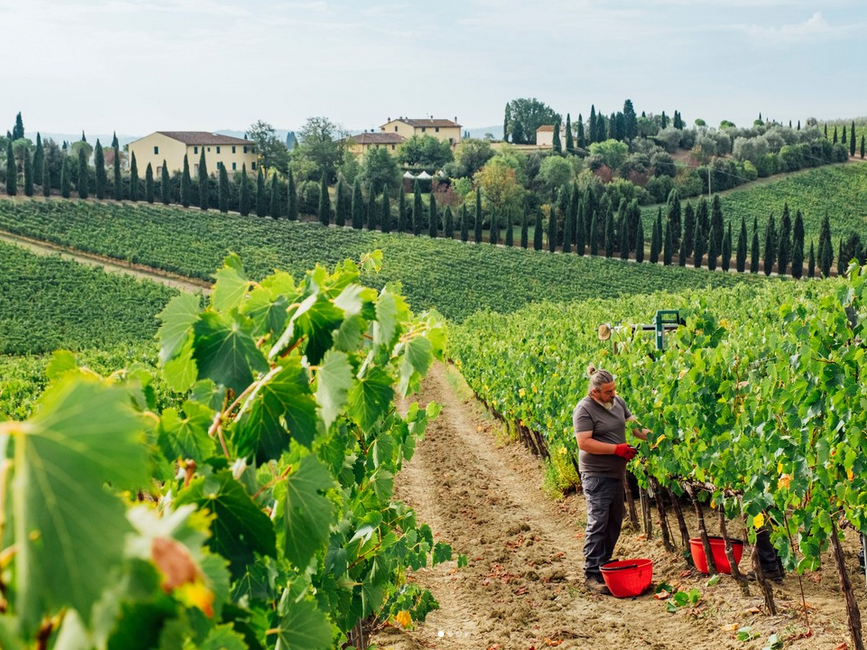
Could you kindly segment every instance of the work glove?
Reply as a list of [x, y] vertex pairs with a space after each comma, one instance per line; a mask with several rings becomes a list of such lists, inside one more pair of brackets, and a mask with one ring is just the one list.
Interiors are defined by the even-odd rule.
[[626, 443], [620, 443], [615, 446], [615, 454], [627, 460], [631, 460], [637, 454], [637, 450]]

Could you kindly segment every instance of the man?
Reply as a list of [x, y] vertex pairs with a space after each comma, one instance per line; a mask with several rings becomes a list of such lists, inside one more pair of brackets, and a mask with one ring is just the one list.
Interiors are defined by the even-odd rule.
[[601, 575], [601, 566], [610, 561], [620, 534], [624, 512], [624, 481], [627, 462], [635, 456], [636, 450], [627, 444], [625, 434], [628, 422], [634, 437], [646, 441], [649, 430], [640, 427], [623, 400], [616, 395], [615, 379], [609, 371], [598, 370], [591, 365], [587, 370], [590, 377], [588, 395], [578, 403], [573, 413], [573, 425], [579, 449], [579, 469], [587, 506], [587, 520], [584, 549], [586, 586], [594, 593], [605, 594], [609, 593]]

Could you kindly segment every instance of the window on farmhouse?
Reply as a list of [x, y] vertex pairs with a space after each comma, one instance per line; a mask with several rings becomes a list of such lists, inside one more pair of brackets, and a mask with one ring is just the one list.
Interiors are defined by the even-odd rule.
[[220, 146], [217, 146], [216, 149], [216, 153], [219, 154], [221, 153], [221, 149]]
[[243, 153], [245, 153], [246, 155], [248, 147], [246, 146], [244, 146], [243, 149]]
[[233, 162], [232, 165], [232, 170], [235, 171], [236, 171], [237, 167], [235, 162]]
[[236, 153], [236, 146], [232, 146], [232, 152], [233, 154]]
[[251, 165], [251, 170], [255, 170], [256, 168], [256, 162], [252, 162]]
[[198, 150], [198, 146], [195, 146], [194, 149], [194, 154], [198, 154], [199, 153]]
[[159, 148], [158, 146], [154, 146], [154, 155], [159, 154]]

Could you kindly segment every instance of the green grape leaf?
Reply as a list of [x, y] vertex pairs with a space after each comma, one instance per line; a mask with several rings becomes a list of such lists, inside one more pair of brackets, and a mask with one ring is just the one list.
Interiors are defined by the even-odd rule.
[[380, 419], [384, 418], [390, 409], [394, 394], [392, 378], [381, 368], [373, 368], [366, 376], [352, 386], [348, 394], [349, 405], [348, 414], [363, 430], [368, 430]]
[[390, 348], [393, 344], [398, 331], [399, 319], [399, 312], [396, 295], [384, 291], [380, 296], [376, 306], [376, 314], [377, 320], [374, 324], [373, 333], [374, 343], [377, 347], [384, 346]]
[[313, 365], [319, 364], [322, 359], [333, 343], [333, 333], [340, 325], [344, 318], [344, 312], [325, 297], [320, 295], [307, 311], [297, 318], [297, 329], [308, 338], [305, 353], [309, 361]]
[[199, 466], [206, 459], [212, 456], [215, 451], [215, 441], [207, 434], [213, 419], [213, 412], [207, 406], [191, 401], [186, 401], [183, 406], [184, 416], [175, 408], [165, 409], [162, 413], [158, 427], [158, 443], [165, 457], [170, 460], [187, 459], [194, 459]]
[[258, 287], [249, 293], [247, 301], [243, 304], [242, 313], [250, 317], [254, 324], [254, 334], [259, 337], [272, 332], [282, 332], [286, 325], [288, 318], [288, 310], [290, 303], [287, 297], [283, 295], [273, 296], [270, 290], [263, 287]]
[[193, 339], [191, 335], [186, 341], [178, 354], [164, 363], [163, 368], [163, 375], [170, 388], [175, 391], [182, 393], [187, 391], [195, 384], [198, 377], [198, 369], [195, 361], [193, 358]]
[[8, 615], [0, 616], [0, 648], [7, 650], [24, 650], [17, 637], [17, 633], [13, 632], [18, 626], [18, 622], [16, 618]]
[[212, 629], [202, 644], [198, 646], [199, 650], [247, 650], [248, 647], [242, 635], [235, 631], [232, 625], [219, 625]]
[[122, 501], [105, 489], [106, 482], [119, 489], [140, 487], [148, 482], [147, 449], [142, 443], [142, 423], [130, 407], [129, 392], [123, 388], [71, 377], [49, 388], [40, 399], [37, 413], [30, 421], [22, 423], [11, 422], [0, 425], [0, 437], [10, 433], [15, 439], [12, 501], [17, 553], [15, 557], [18, 589], [17, 608], [24, 630], [33, 630], [45, 613], [67, 606], [73, 607], [87, 624], [90, 620], [92, 608], [104, 591], [106, 575], [121, 565], [125, 534], [131, 530]]
[[316, 552], [328, 542], [333, 509], [331, 502], [319, 493], [330, 489], [334, 484], [333, 478], [326, 467], [315, 456], [309, 455], [300, 460], [298, 469], [288, 477], [285, 483], [285, 496], [284, 519], [285, 528], [284, 551], [287, 558], [297, 567], [304, 568]]
[[353, 386], [353, 375], [348, 356], [342, 351], [329, 350], [326, 354], [317, 375], [316, 399], [320, 407], [321, 416], [324, 421], [327, 430], [341, 413], [348, 402], [348, 392]]
[[211, 304], [214, 310], [224, 314], [234, 308], [240, 307], [250, 286], [251, 282], [247, 276], [239, 257], [232, 252], [224, 261], [224, 266], [215, 273], [215, 282], [211, 298]]
[[317, 404], [311, 392], [308, 372], [301, 364], [300, 357], [292, 356], [281, 361], [244, 404], [237, 420], [237, 443], [240, 456], [255, 455], [258, 462], [278, 458], [289, 446], [290, 440], [294, 439], [309, 448], [317, 432], [318, 417], [316, 412]]
[[428, 339], [417, 335], [406, 343], [403, 359], [400, 366], [400, 374], [399, 391], [404, 396], [416, 390], [421, 379], [427, 372], [433, 361], [432, 345]]
[[160, 363], [165, 364], [171, 359], [180, 354], [189, 337], [190, 329], [199, 318], [200, 298], [197, 294], [181, 293], [170, 300], [162, 311], [156, 317], [162, 321], [158, 334], [160, 345]]
[[348, 352], [353, 352], [361, 348], [364, 341], [364, 335], [367, 329], [367, 322], [361, 315], [356, 315], [347, 318], [343, 321], [339, 328], [334, 335], [334, 344], [336, 349]]
[[212, 535], [208, 542], [208, 547], [228, 560], [233, 580], [244, 576], [248, 565], [255, 563], [255, 553], [272, 556], [276, 556], [276, 543], [274, 529], [270, 519], [256, 506], [242, 486], [233, 477], [230, 471], [224, 470], [210, 476], [197, 478], [175, 498], [175, 506], [191, 503], [207, 509], [215, 516], [210, 528]]
[[286, 613], [281, 617], [276, 627], [276, 633], [278, 640], [274, 650], [329, 650], [332, 646], [332, 639], [331, 624], [323, 612], [318, 609], [314, 603], [306, 599], [287, 604]]
[[229, 321], [220, 314], [204, 312], [194, 327], [195, 335], [193, 355], [198, 367], [200, 376], [212, 379], [216, 383], [232, 389], [239, 395], [253, 382], [254, 374], [268, 371], [268, 364], [258, 349], [252, 336], [252, 324], [247, 318], [234, 313], [229, 315]]
[[58, 350], [52, 353], [50, 361], [46, 368], [45, 372], [46, 376], [51, 382], [59, 379], [69, 372], [78, 372], [79, 368], [73, 355], [70, 351], [62, 350]]

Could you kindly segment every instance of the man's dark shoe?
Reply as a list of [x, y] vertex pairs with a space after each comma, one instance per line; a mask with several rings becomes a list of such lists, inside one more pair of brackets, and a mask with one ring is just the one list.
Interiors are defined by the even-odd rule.
[[591, 593], [601, 595], [610, 595], [610, 591], [604, 582], [604, 580], [601, 574], [590, 574], [586, 576], [585, 585]]
[[782, 571], [777, 568], [772, 569], [766, 569], [763, 571], [766, 579], [773, 581], [777, 583], [782, 583], [784, 575]]

